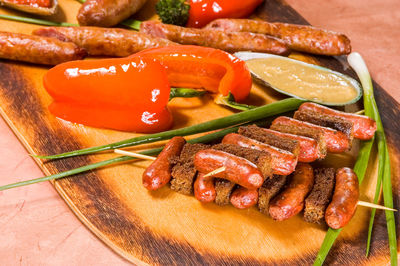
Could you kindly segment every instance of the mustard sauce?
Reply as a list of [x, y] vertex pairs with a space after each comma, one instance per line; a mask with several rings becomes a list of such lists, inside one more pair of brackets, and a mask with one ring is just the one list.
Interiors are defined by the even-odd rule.
[[271, 57], [267, 58], [256, 58], [245, 61], [251, 72], [276, 89], [301, 98], [327, 104], [340, 105], [350, 102], [358, 97], [359, 91], [355, 88], [350, 79], [345, 76], [332, 71], [315, 66], [308, 65], [284, 58]]

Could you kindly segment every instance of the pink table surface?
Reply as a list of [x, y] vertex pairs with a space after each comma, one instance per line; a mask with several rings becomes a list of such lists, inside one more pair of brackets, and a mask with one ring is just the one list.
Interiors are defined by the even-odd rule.
[[[0, 265], [124, 265], [129, 263], [112, 251], [85, 228], [58, 195], [50, 183], [47, 182], [26, 187], [0, 192]], [[322, 1], [318, 0], [289, 0], [288, 2], [312, 24], [316, 26], [342, 32], [349, 36], [352, 41], [353, 51], [358, 51], [363, 55], [375, 80], [380, 84], [395, 98], [400, 102], [400, 2], [396, 0], [355, 0], [351, 1], [341, 0]], [[27, 153], [4, 121], [0, 120], [0, 177], [0, 183], [4, 184], [42, 176], [41, 171]]]

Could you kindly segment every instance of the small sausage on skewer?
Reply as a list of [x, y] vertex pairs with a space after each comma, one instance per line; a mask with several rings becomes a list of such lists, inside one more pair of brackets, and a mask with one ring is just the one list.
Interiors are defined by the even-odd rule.
[[230, 200], [231, 204], [235, 207], [239, 209], [244, 209], [249, 208], [257, 204], [258, 200], [258, 190], [256, 189], [249, 189], [242, 187], [238, 187], [240, 188], [235, 189], [231, 195]]
[[234, 144], [243, 147], [255, 149], [265, 151], [271, 154], [272, 158], [272, 168], [274, 174], [283, 175], [287, 175], [293, 172], [296, 166], [297, 162], [297, 157], [291, 153], [266, 144], [260, 142], [255, 140], [235, 133], [230, 133], [223, 138], [222, 143], [227, 144]]
[[275, 119], [272, 123], [271, 129], [289, 133], [292, 133], [292, 127], [308, 129], [315, 129], [323, 133], [325, 139], [326, 145], [328, 152], [337, 153], [345, 152], [351, 148], [351, 143], [348, 137], [343, 133], [339, 131], [329, 128], [316, 125], [310, 123], [297, 120], [292, 118], [282, 116]]
[[343, 118], [353, 122], [354, 127], [353, 132], [354, 130], [354, 137], [358, 139], [365, 140], [372, 139], [375, 133], [377, 127], [376, 122], [372, 119], [366, 116], [349, 113], [343, 112], [338, 111], [321, 105], [314, 103], [308, 102], [303, 104], [299, 107], [299, 111], [303, 111], [308, 110], [317, 112], [332, 116], [337, 117]]
[[0, 31], [0, 58], [8, 59], [26, 62], [49, 65], [56, 65], [64, 62], [83, 59], [87, 54], [85, 50], [70, 42], [63, 42], [56, 39], [29, 35], [17, 33], [4, 32]]
[[142, 176], [143, 182], [144, 187], [150, 190], [156, 190], [164, 186], [169, 182], [171, 178], [172, 160], [175, 157], [179, 156], [183, 147], [186, 142], [184, 138], [176, 136], [178, 137], [174, 137], [169, 141], [153, 163], [146, 169]]
[[[292, 134], [284, 133], [277, 131], [265, 128], [261, 128], [255, 125], [249, 125], [251, 126], [240, 127], [238, 133], [247, 137], [252, 138], [261, 142], [269, 144], [296, 154], [296, 153], [292, 152], [297, 150], [297, 145], [293, 143], [298, 143], [299, 148], [297, 152], [299, 162], [312, 162], [323, 157], [320, 153], [318, 147], [317, 141], [311, 138]], [[281, 141], [278, 143], [279, 140], [293, 140], [291, 145], [288, 145], [288, 141]]]
[[167, 46], [177, 44], [165, 39], [159, 38], [154, 38], [146, 34], [124, 29], [112, 28], [90, 27], [44, 27], [36, 30], [32, 33], [36, 35], [56, 38], [62, 41], [72, 42], [84, 49], [91, 55], [96, 55], [120, 57], [125, 57], [148, 48]]
[[148, 34], [154, 37], [164, 38], [177, 43], [205, 46], [223, 50], [229, 52], [245, 51], [264, 52], [282, 55], [287, 55], [289, 50], [284, 42], [278, 39], [264, 35], [245, 32], [227, 32], [210, 30], [187, 28], [172, 25], [164, 24], [154, 21], [146, 21], [141, 23], [140, 28], [140, 32]]
[[350, 40], [343, 34], [316, 28], [311, 26], [298, 25], [282, 23], [271, 23], [264, 21], [244, 19], [216, 19], [204, 28], [210, 29], [221, 30], [229, 32], [252, 32], [274, 36], [282, 39], [291, 49], [315, 54], [328, 55], [338, 55], [349, 54], [351, 50]]
[[341, 168], [336, 171], [336, 181], [335, 188], [332, 200], [328, 206], [325, 213], [325, 220], [328, 226], [334, 229], [338, 229], [344, 227], [350, 220], [353, 216], [355, 212], [357, 205], [359, 197], [359, 184], [357, 176], [352, 169], [345, 167], [346, 168]]
[[148, 0], [117, 0], [119, 1], [111, 0], [87, 0], [81, 7], [78, 12], [77, 19], [80, 25], [85, 26], [93, 26], [110, 27], [115, 25], [137, 12]]
[[195, 168], [200, 172], [205, 173], [209, 173], [224, 166], [225, 170], [213, 176], [209, 176], [209, 178], [217, 177], [229, 180], [244, 187], [251, 189], [255, 189], [259, 188], [262, 184], [264, 180], [261, 172], [257, 169], [256, 165], [245, 159], [225, 152], [211, 149], [206, 149], [196, 153], [194, 161]]
[[216, 196], [216, 192], [213, 178], [205, 177], [204, 178], [205, 174], [203, 173], [198, 173], [197, 179], [196, 180], [194, 184], [194, 194], [196, 199], [204, 203], [212, 202], [215, 200]]
[[295, 171], [292, 176], [289, 184], [287, 188], [285, 189], [272, 200], [270, 204], [269, 213], [272, 218], [276, 220], [281, 221], [288, 219], [297, 214], [302, 210], [304, 206], [304, 202], [305, 198], [312, 188], [314, 183], [314, 176], [312, 167], [309, 164], [299, 163]]

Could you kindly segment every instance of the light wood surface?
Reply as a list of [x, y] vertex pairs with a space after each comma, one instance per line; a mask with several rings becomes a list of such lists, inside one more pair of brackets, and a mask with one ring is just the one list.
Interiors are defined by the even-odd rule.
[[[283, 223], [275, 222], [259, 213], [254, 209], [243, 211], [236, 210], [231, 207], [222, 208], [214, 205], [202, 205], [193, 198], [180, 195], [166, 188], [154, 193], [149, 193], [141, 186], [140, 175], [148, 161], [105, 169], [79, 178], [66, 179], [56, 183], [56, 188], [80, 219], [107, 244], [131, 261], [165, 264], [193, 261], [198, 263], [239, 262], [257, 263], [268, 262], [311, 262], [323, 238], [325, 228], [306, 224], [298, 217]], [[74, 148], [92, 146], [131, 137], [132, 134], [101, 130], [78, 126], [57, 120], [48, 113], [46, 107], [50, 100], [42, 88], [41, 78], [47, 69], [28, 65], [7, 62], [0, 65], [1, 76], [13, 81], [12, 85], [2, 81], [1, 101], [4, 117], [31, 153], [51, 153], [69, 150]], [[214, 105], [211, 100], [180, 100], [173, 102], [174, 116], [178, 127], [201, 122], [212, 118], [204, 114], [212, 113], [214, 118], [230, 114], [228, 110]], [[343, 233], [336, 256], [331, 259], [346, 258], [353, 262], [362, 259], [362, 243], [368, 212], [359, 208], [356, 216]], [[115, 155], [109, 154], [83, 159], [75, 159], [43, 165], [39, 163], [46, 173], [52, 173], [88, 162], [108, 158]], [[375, 243], [378, 249], [368, 262], [387, 262], [387, 248], [378, 238]], [[12, 31], [28, 33], [36, 27], [1, 21], [1, 25]], [[257, 89], [253, 101], [258, 104], [269, 102], [276, 96]], [[351, 165], [352, 156], [331, 156], [330, 164]], [[363, 197], [372, 196], [369, 187], [374, 185], [372, 181], [365, 185]], [[65, 10], [75, 10], [78, 6], [72, 2], [64, 2]], [[358, 253], [343, 251], [349, 242]], [[388, 98], [383, 92], [381, 102], [388, 102]], [[307, 242], [307, 246], [297, 244]], [[395, 125], [388, 129], [396, 130]], [[389, 115], [391, 111], [387, 106]]]

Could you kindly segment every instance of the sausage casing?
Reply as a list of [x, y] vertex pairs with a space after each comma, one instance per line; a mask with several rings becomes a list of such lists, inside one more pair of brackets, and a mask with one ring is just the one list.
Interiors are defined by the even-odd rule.
[[72, 42], [84, 49], [91, 55], [96, 55], [120, 57], [125, 57], [148, 48], [160, 47], [177, 44], [165, 39], [159, 38], [154, 38], [146, 34], [124, 29], [114, 28], [88, 27], [45, 27], [37, 29], [32, 33], [35, 35], [44, 36], [56, 38], [62, 41], [67, 41]]
[[288, 175], [293, 172], [296, 166], [297, 162], [297, 157], [291, 153], [266, 144], [260, 142], [244, 136], [234, 133], [230, 133], [223, 138], [222, 143], [227, 144], [234, 144], [243, 147], [255, 149], [265, 151], [271, 154], [272, 159], [272, 163], [273, 173], [279, 175]]
[[357, 205], [359, 197], [359, 184], [357, 176], [353, 170], [349, 168], [345, 167], [346, 168], [341, 168], [336, 171], [336, 181], [335, 188], [332, 200], [328, 206], [325, 213], [325, 220], [328, 226], [334, 229], [338, 229], [344, 227], [350, 220], [353, 216], [355, 212]]
[[198, 173], [197, 179], [196, 180], [194, 184], [194, 194], [196, 199], [204, 203], [212, 202], [215, 200], [216, 196], [216, 192], [213, 178], [209, 178], [205, 177], [204, 179], [204, 173]]
[[310, 26], [281, 23], [271, 23], [264, 21], [245, 19], [217, 19], [205, 27], [208, 29], [222, 30], [230, 32], [252, 32], [274, 36], [282, 39], [291, 49], [315, 54], [328, 55], [338, 55], [349, 54], [351, 51], [351, 47], [350, 40], [343, 34], [331, 31], [320, 29]]
[[279, 194], [271, 201], [269, 209], [269, 213], [272, 218], [276, 220], [280, 221], [288, 219], [297, 214], [304, 208], [304, 201], [307, 195], [311, 190], [313, 186], [314, 182], [314, 175], [312, 167], [309, 164], [299, 163], [296, 169], [291, 178], [289, 185]]
[[184, 138], [178, 136], [172, 138], [165, 146], [154, 162], [145, 170], [142, 176], [143, 186], [149, 190], [155, 190], [160, 188], [167, 184], [171, 180], [172, 158], [179, 156], [183, 147], [186, 142]]
[[248, 189], [243, 187], [239, 187], [235, 189], [231, 195], [230, 200], [231, 204], [235, 207], [239, 209], [244, 209], [249, 208], [257, 204], [258, 200], [258, 190], [256, 189]]
[[0, 31], [0, 58], [8, 59], [26, 62], [49, 65], [56, 65], [64, 62], [83, 59], [87, 54], [85, 50], [70, 42], [63, 42], [56, 39], [16, 33], [4, 32]]
[[110, 27], [115, 25], [134, 14], [145, 4], [147, 0], [117, 0], [119, 1], [111, 0], [87, 0], [81, 7], [78, 12], [77, 19], [80, 25], [85, 26], [93, 26]]
[[299, 128], [303, 128], [316, 129], [322, 132], [324, 136], [328, 152], [337, 153], [341, 153], [346, 151], [350, 149], [351, 145], [350, 139], [343, 133], [339, 131], [329, 128], [316, 125], [306, 122], [297, 120], [292, 118], [282, 116], [275, 119], [272, 123], [273, 126], [277, 125], [284, 126], [295, 126]]
[[376, 123], [374, 120], [366, 116], [349, 113], [338, 111], [321, 105], [314, 103], [308, 102], [303, 104], [299, 107], [299, 111], [308, 110], [323, 113], [329, 115], [346, 119], [352, 122], [354, 126], [353, 131], [354, 137], [358, 139], [365, 140], [372, 139], [374, 135], [377, 128]]
[[197, 45], [215, 48], [230, 52], [245, 51], [264, 52], [281, 55], [287, 55], [289, 52], [287, 45], [282, 41], [278, 39], [264, 35], [246, 32], [229, 32], [210, 30], [187, 28], [172, 25], [164, 24], [154, 21], [146, 21], [141, 23], [140, 31], [155, 37], [165, 38], [177, 43], [189, 45]]
[[250, 189], [255, 189], [259, 188], [262, 184], [264, 179], [261, 172], [257, 169], [256, 165], [245, 159], [228, 153], [216, 150], [210, 149], [206, 149], [196, 153], [194, 161], [195, 168], [200, 172], [204, 173], [208, 173], [222, 167], [225, 167], [225, 171], [222, 172], [209, 178], [217, 177], [222, 178]]

